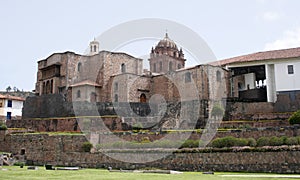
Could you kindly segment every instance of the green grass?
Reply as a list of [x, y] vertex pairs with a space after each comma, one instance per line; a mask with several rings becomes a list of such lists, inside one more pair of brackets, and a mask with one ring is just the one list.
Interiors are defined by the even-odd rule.
[[[162, 180], [192, 179], [211, 180], [217, 180], [221, 179], [226, 180], [254, 180], [279, 179], [278, 175], [274, 174], [246, 173], [216, 173], [213, 175], [205, 175], [200, 172], [185, 172], [182, 174], [165, 174], [143, 173], [138, 173], [110, 172], [106, 170], [102, 169], [84, 169], [76, 171], [52, 170], [47, 170], [43, 167], [41, 167], [37, 170], [27, 170], [27, 167], [21, 168], [17, 166], [5, 166], [1, 168], [6, 170], [0, 170], [0, 179], [11, 180], [36, 180], [45, 179], [49, 180], [60, 179], [69, 180], [67, 179], [78, 180], [82, 180], [86, 179], [91, 180], [97, 179], [104, 180], [112, 180], [116, 179], [129, 180], [153, 180], [157, 179]], [[257, 176], [264, 176], [266, 177], [252, 177]], [[251, 177], [246, 177], [249, 175]], [[283, 179], [288, 179], [287, 177]], [[239, 177], [233, 177], [238, 176]]]

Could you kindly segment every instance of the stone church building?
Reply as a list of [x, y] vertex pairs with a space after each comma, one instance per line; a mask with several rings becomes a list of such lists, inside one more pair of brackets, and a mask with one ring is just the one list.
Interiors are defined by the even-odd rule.
[[[165, 36], [155, 47], [151, 49], [149, 62], [150, 70], [143, 70], [143, 60], [121, 52], [117, 52], [99, 51], [99, 43], [95, 40], [90, 43], [90, 51], [88, 55], [79, 55], [72, 52], [58, 53], [53, 54], [47, 58], [38, 62], [38, 70], [35, 94], [39, 96], [47, 94], [61, 94], [69, 101], [106, 102], [140, 102], [144, 103], [149, 101], [153, 95], [158, 94], [162, 95], [166, 101], [193, 100], [189, 96], [192, 86], [188, 84], [194, 84], [197, 89], [197, 95], [201, 99], [219, 99], [226, 98], [228, 94], [227, 83], [228, 71], [220, 67], [216, 67], [209, 65], [198, 65], [190, 68], [186, 68], [184, 54], [181, 48], [179, 49], [174, 41], [170, 39], [167, 32]], [[211, 92], [218, 86], [222, 86], [222, 92], [215, 94]], [[208, 97], [213, 94], [215, 97]]]

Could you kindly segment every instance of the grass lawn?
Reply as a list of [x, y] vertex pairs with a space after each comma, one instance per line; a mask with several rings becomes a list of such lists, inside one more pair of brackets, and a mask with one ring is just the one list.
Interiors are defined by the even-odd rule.
[[0, 179], [7, 180], [36, 180], [45, 179], [49, 180], [56, 179], [62, 179], [66, 180], [70, 179], [75, 180], [86, 180], [84, 179], [93, 180], [112, 180], [116, 179], [129, 180], [156, 180], [154, 179], [163, 180], [191, 179], [212, 180], [218, 180], [222, 179], [227, 180], [256, 180], [263, 179], [261, 180], [272, 179], [285, 179], [300, 178], [300, 175], [288, 175], [247, 173], [216, 173], [213, 175], [206, 175], [199, 172], [185, 172], [182, 174], [165, 174], [143, 173], [138, 173], [110, 172], [106, 170], [102, 169], [84, 169], [75, 171], [57, 170], [47, 170], [43, 167], [41, 167], [37, 170], [27, 170], [27, 167], [21, 168], [17, 166], [3, 166], [1, 171], [0, 167]]

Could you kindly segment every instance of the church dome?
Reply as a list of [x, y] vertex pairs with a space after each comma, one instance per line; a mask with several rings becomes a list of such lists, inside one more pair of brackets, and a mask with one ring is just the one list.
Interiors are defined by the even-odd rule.
[[179, 50], [175, 42], [169, 38], [168, 33], [166, 33], [164, 38], [158, 42], [154, 49], [152, 47], [151, 54], [152, 56], [156, 56], [165, 55], [176, 58], [183, 59], [184, 59], [184, 55], [181, 48], [180, 50]]
[[157, 48], [170, 48], [178, 51], [178, 50], [177, 46], [174, 41], [169, 38], [167, 32], [164, 38], [165, 39], [160, 40], [156, 47]]

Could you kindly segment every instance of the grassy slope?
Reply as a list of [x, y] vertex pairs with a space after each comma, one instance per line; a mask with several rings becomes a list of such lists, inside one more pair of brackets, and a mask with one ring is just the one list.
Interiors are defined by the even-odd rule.
[[214, 175], [204, 175], [200, 172], [185, 172], [182, 174], [163, 174], [141, 173], [132, 173], [110, 172], [106, 171], [108, 170], [98, 169], [86, 169], [77, 171], [47, 170], [43, 167], [39, 167], [39, 170], [27, 170], [27, 167], [21, 168], [16, 166], [9, 167], [5, 166], [2, 168], [7, 170], [0, 170], [0, 179], [11, 180], [9, 179], [20, 180], [36, 180], [45, 179], [49, 180], [60, 179], [69, 180], [67, 179], [78, 180], [82, 180], [86, 179], [93, 180], [95, 179], [108, 180], [120, 179], [125, 180], [153, 180], [157, 179], [161, 180], [193, 179], [210, 180], [217, 180], [221, 179], [226, 180], [236, 180], [240, 179], [245, 180], [272, 179], [270, 178], [265, 178], [243, 177], [226, 177], [220, 176], [226, 174], [246, 174], [244, 173], [217, 173]]

